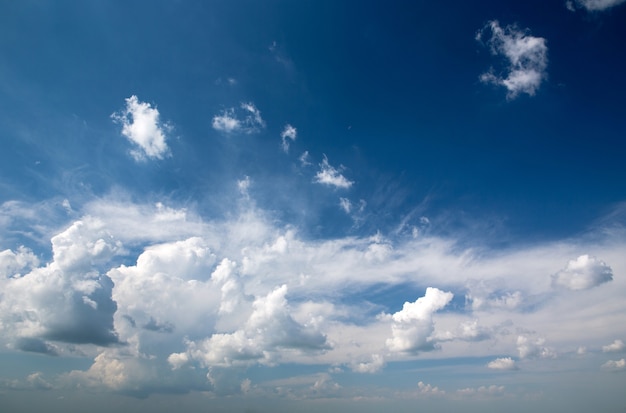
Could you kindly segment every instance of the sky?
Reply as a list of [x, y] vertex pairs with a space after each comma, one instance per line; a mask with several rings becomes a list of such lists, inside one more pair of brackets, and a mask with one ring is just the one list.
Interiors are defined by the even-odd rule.
[[232, 1], [0, 1], [0, 409], [15, 412], [50, 411], [209, 412], [450, 411], [623, 411], [626, 407], [626, 115], [626, 0], [355, 1], [236, 0]]

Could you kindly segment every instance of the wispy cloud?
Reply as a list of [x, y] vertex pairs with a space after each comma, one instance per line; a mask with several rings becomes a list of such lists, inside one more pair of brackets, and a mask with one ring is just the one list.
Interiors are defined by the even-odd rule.
[[626, 0], [577, 0], [573, 1], [566, 1], [566, 7], [570, 10], [574, 11], [576, 6], [586, 9], [588, 11], [603, 11], [621, 4], [625, 2]]
[[212, 127], [216, 130], [227, 134], [236, 133], [242, 133], [249, 134], [258, 132], [265, 127], [265, 122], [262, 117], [259, 109], [252, 102], [242, 102], [238, 108], [229, 108], [222, 111], [219, 115], [215, 115], [212, 120]]
[[280, 135], [282, 139], [282, 147], [285, 153], [289, 152], [290, 140], [295, 141], [297, 137], [297, 129], [291, 125], [290, 124], [286, 124], [283, 130]]
[[330, 165], [326, 156], [324, 156], [323, 162], [319, 165], [320, 169], [315, 176], [315, 180], [314, 181], [318, 183], [345, 189], [350, 188], [354, 183], [350, 181], [341, 174], [339, 170]]
[[517, 368], [516, 362], [511, 357], [508, 357], [504, 358], [498, 358], [488, 363], [487, 366], [488, 368], [498, 370], [516, 370]]
[[495, 73], [493, 68], [479, 77], [482, 82], [507, 87], [507, 98], [512, 99], [523, 93], [533, 96], [547, 76], [546, 72], [548, 61], [547, 55], [548, 49], [544, 38], [531, 36], [527, 31], [520, 30], [514, 26], [501, 27], [498, 21], [491, 21], [477, 34], [476, 39], [482, 41], [484, 37], [493, 55], [505, 57], [506, 65], [503, 74]]
[[162, 159], [169, 154], [169, 149], [166, 142], [166, 131], [172, 128], [170, 125], [162, 124], [160, 120], [160, 115], [157, 108], [148, 103], [139, 101], [137, 96], [133, 95], [125, 100], [127, 105], [123, 110], [114, 113], [110, 116], [115, 122], [122, 125], [122, 129], [121, 134], [137, 147], [130, 152], [134, 159], [138, 161], [147, 159]]

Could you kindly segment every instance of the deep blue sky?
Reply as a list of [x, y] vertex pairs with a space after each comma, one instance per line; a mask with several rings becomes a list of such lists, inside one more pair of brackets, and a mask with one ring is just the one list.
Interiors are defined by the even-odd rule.
[[[290, 398], [336, 400], [338, 404], [366, 395], [386, 400], [415, 398], [438, 407], [472, 398], [508, 407], [527, 397], [547, 409], [549, 404], [537, 394], [544, 362], [560, 374], [570, 370], [597, 376], [595, 389], [571, 378], [581, 397], [596, 397], [615, 407], [626, 402], [614, 389], [624, 385], [623, 311], [626, 179], [626, 105], [626, 6], [621, 0], [487, 1], [249, 1], [0, 1], [0, 288], [0, 329], [2, 337], [0, 405], [29, 406], [19, 391], [28, 389], [34, 404], [58, 394], [71, 400], [79, 386], [94, 388], [94, 400], [108, 394], [148, 397], [148, 403], [118, 401], [137, 411], [154, 407], [156, 398], [172, 393], [186, 394], [189, 406], [202, 406], [203, 391], [218, 399], [229, 394], [245, 408], [249, 396], [287, 405]], [[554, 401], [570, 404], [568, 389], [553, 387]]]

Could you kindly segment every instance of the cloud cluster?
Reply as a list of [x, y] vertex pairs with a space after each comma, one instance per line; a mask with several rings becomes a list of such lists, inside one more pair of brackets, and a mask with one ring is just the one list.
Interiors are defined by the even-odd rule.
[[238, 108], [231, 108], [223, 110], [220, 115], [215, 115], [212, 120], [212, 127], [216, 130], [227, 134], [238, 133], [252, 134], [257, 132], [265, 127], [265, 122], [261, 116], [260, 110], [251, 102], [242, 102]]
[[493, 55], [505, 57], [507, 63], [504, 75], [494, 73], [493, 69], [481, 75], [480, 81], [506, 87], [507, 91], [507, 98], [512, 99], [523, 93], [533, 96], [547, 76], [546, 72], [548, 61], [547, 55], [548, 49], [544, 38], [532, 36], [525, 31], [520, 30], [513, 26], [501, 27], [498, 21], [490, 21], [477, 35], [477, 40], [482, 41], [484, 34], [490, 34], [486, 41]]
[[552, 283], [554, 287], [572, 290], [584, 290], [592, 288], [613, 280], [613, 273], [611, 268], [605, 263], [592, 256], [586, 255], [581, 255], [575, 260], [570, 260], [565, 268], [552, 276]]
[[159, 110], [148, 103], [139, 101], [137, 96], [133, 95], [125, 100], [127, 106], [122, 110], [111, 115], [113, 121], [122, 125], [122, 135], [126, 137], [130, 142], [136, 146], [136, 149], [132, 150], [131, 154], [135, 160], [154, 159], [162, 159], [169, 154], [169, 149], [166, 142], [166, 132], [171, 126], [161, 124]]
[[575, 2], [569, 1], [565, 3], [568, 9], [573, 11], [575, 9], [575, 5], [583, 8], [589, 11], [603, 11], [621, 4], [625, 2], [626, 0], [575, 0]]

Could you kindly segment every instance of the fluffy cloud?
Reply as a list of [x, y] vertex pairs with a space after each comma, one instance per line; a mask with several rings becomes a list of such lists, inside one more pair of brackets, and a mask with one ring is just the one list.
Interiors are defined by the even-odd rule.
[[610, 360], [605, 363], [600, 367], [603, 369], [609, 371], [621, 371], [626, 369], [626, 359], [623, 358], [619, 360]]
[[[121, 243], [113, 238], [97, 219], [87, 218], [74, 222], [69, 228], [52, 238], [53, 261], [45, 266], [32, 269], [29, 273], [3, 280], [3, 296], [0, 302], [0, 325], [6, 338], [13, 339], [17, 348], [48, 354], [56, 354], [56, 349], [44, 340], [50, 340], [68, 343], [87, 343], [106, 345], [119, 341], [114, 332], [113, 315], [118, 307], [111, 297], [113, 285], [111, 279], [99, 272], [98, 267], [123, 250]], [[16, 256], [15, 262], [19, 262], [21, 255], [30, 264], [35, 263], [29, 257], [30, 253], [21, 250], [17, 255], [13, 253], [4, 256]]]
[[296, 128], [289, 124], [286, 124], [283, 130], [280, 135], [282, 139], [282, 147], [285, 153], [287, 153], [289, 149], [290, 144], [290, 140], [295, 141], [297, 137], [297, 132]]
[[420, 351], [428, 351], [435, 348], [431, 336], [434, 330], [434, 326], [432, 317], [435, 312], [445, 307], [453, 299], [453, 294], [449, 292], [445, 292], [436, 288], [428, 287], [424, 296], [419, 298], [414, 303], [405, 302], [402, 309], [390, 316], [392, 320], [392, 338], [386, 340], [386, 344], [390, 351], [399, 352], [416, 353]]
[[485, 33], [491, 33], [487, 41], [493, 55], [502, 56], [507, 60], [507, 67], [504, 75], [496, 74], [492, 70], [481, 75], [480, 80], [485, 83], [490, 83], [506, 87], [508, 91], [507, 96], [510, 100], [516, 97], [521, 93], [525, 93], [529, 95], [534, 95], [546, 76], [546, 70], [548, 61], [547, 54], [548, 49], [544, 38], [532, 36], [525, 31], [520, 30], [513, 26], [500, 27], [498, 21], [492, 21], [478, 33], [477, 37], [480, 41]]
[[350, 188], [354, 183], [350, 181], [341, 174], [339, 170], [330, 165], [326, 156], [325, 157], [320, 165], [320, 169], [315, 176], [315, 182], [327, 185], [345, 189]]
[[144, 160], [146, 157], [152, 159], [162, 159], [169, 154], [169, 149], [166, 142], [166, 132], [171, 126], [161, 124], [159, 111], [148, 103], [139, 101], [136, 95], [134, 95], [126, 99], [126, 107], [119, 112], [113, 113], [111, 116], [114, 121], [122, 125], [122, 135], [126, 137], [130, 142], [134, 144], [137, 148], [131, 151], [131, 155], [137, 160]]
[[542, 338], [531, 339], [528, 336], [520, 335], [517, 338], [517, 347], [520, 359], [529, 358], [556, 358], [556, 353], [552, 348], [545, 346], [546, 339]]
[[[626, 0], [575, 0], [576, 6], [581, 7], [589, 11], [602, 11], [616, 6], [625, 2]], [[573, 1], [567, 1], [566, 4], [567, 8], [573, 11], [575, 9]]]
[[570, 260], [565, 268], [552, 276], [552, 283], [554, 287], [564, 288], [571, 290], [583, 290], [591, 288], [613, 280], [613, 273], [611, 268], [606, 263], [588, 255], [581, 255], [575, 260]]
[[231, 108], [223, 110], [220, 115], [215, 115], [212, 120], [212, 126], [214, 129], [228, 134], [233, 133], [242, 133], [249, 134], [254, 133], [265, 127], [265, 121], [262, 119], [260, 111], [252, 102], [244, 102], [240, 104], [239, 108]]
[[622, 340], [616, 339], [614, 342], [608, 345], [602, 347], [602, 351], [605, 352], [620, 352], [624, 351], [625, 348], [626, 350], [626, 346]]
[[498, 370], [516, 370], [517, 368], [516, 362], [511, 357], [508, 357], [504, 358], [498, 358], [488, 363], [487, 366], [488, 368]]

